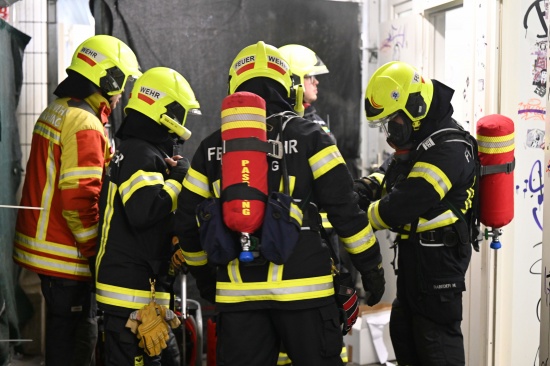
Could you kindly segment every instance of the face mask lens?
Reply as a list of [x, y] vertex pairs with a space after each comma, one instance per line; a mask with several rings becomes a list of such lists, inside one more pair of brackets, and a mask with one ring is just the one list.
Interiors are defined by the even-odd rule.
[[384, 132], [387, 138], [390, 136], [390, 133], [387, 126], [387, 123], [383, 123], [379, 125], [381, 126], [380, 127]]
[[393, 120], [388, 122], [387, 131], [388, 129], [389, 136], [392, 140], [397, 141], [403, 141], [405, 137], [404, 124]]
[[387, 141], [392, 144], [396, 146], [403, 146], [408, 143], [411, 136], [412, 130], [411, 124], [403, 118], [395, 119], [396, 115], [394, 118], [389, 121], [387, 127]]
[[368, 126], [372, 128], [382, 128], [386, 134], [387, 135], [389, 134], [387, 126], [388, 123], [395, 118], [398, 114], [399, 113], [395, 113], [393, 114], [388, 116], [377, 120], [371, 121], [368, 122]]

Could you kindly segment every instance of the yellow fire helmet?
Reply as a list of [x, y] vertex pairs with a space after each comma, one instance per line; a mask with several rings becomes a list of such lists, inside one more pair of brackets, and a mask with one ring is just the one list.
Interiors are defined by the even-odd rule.
[[284, 87], [294, 109], [299, 115], [303, 115], [303, 84], [294, 85], [291, 76], [290, 68], [288, 63], [277, 48], [271, 45], [266, 44], [260, 40], [258, 43], [248, 46], [241, 50], [232, 62], [229, 72], [229, 88], [228, 93], [232, 95], [241, 84], [255, 77], [266, 77], [274, 80]]
[[159, 124], [165, 126], [171, 132], [176, 134], [185, 140], [189, 139], [191, 135], [191, 131], [184, 127], [188, 113], [201, 115], [199, 102], [196, 99], [193, 91], [187, 80], [175, 70], [165, 67], [155, 67], [148, 70], [135, 82], [130, 96], [129, 101], [124, 110], [126, 114], [130, 108], [140, 112]]
[[371, 77], [368, 83], [365, 94], [365, 109], [368, 122], [370, 127], [376, 127], [387, 122], [393, 118], [398, 111], [403, 111], [412, 121], [413, 129], [418, 131], [422, 119], [427, 115], [433, 98], [433, 84], [430, 78], [423, 78], [419, 71], [410, 65], [400, 61], [392, 61], [378, 68]]
[[129, 77], [138, 78], [141, 74], [138, 62], [136, 56], [129, 46], [115, 37], [107, 35], [96, 35], [89, 38], [79, 45], [74, 54], [70, 65], [66, 70], [72, 70], [82, 75], [99, 87], [108, 95], [114, 95], [122, 93]]
[[314, 51], [304, 46], [296, 44], [289, 44], [278, 48], [284, 58], [289, 62], [290, 68], [293, 75], [299, 78], [299, 83], [304, 84], [304, 77], [324, 74], [329, 73], [328, 68]]

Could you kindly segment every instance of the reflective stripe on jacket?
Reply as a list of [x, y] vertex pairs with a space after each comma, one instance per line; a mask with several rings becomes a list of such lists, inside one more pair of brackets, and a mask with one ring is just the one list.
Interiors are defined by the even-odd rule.
[[[282, 141], [285, 148], [285, 156], [290, 182], [290, 192], [298, 206], [308, 202], [326, 211], [329, 219], [350, 254], [357, 257], [364, 270], [372, 268], [380, 262], [379, 246], [365, 215], [359, 208], [352, 189], [353, 180], [338, 149], [327, 134], [322, 131], [318, 125], [298, 117], [283, 118], [284, 131], [282, 140], [277, 125], [277, 116], [268, 119], [269, 128], [268, 139]], [[287, 309], [319, 306], [329, 302], [334, 292], [331, 270], [330, 252], [322, 243], [318, 230], [313, 230], [304, 224], [296, 248], [286, 263], [281, 265], [268, 262], [262, 265], [247, 266], [235, 260], [224, 267], [217, 267], [216, 302], [219, 309], [282, 308]], [[208, 257], [201, 246], [195, 213], [196, 206], [208, 197], [219, 197], [219, 182], [221, 178], [221, 135], [219, 130], [203, 140], [195, 154], [189, 171], [184, 181], [176, 215], [176, 228], [186, 261], [193, 275], [200, 272], [198, 268], [208, 265]], [[268, 181], [270, 192], [281, 188], [281, 161], [268, 156]]]
[[152, 296], [150, 280], [155, 280], [155, 298], [157, 303], [168, 307], [171, 293], [170, 280], [167, 275], [172, 248], [171, 239], [174, 212], [177, 204], [177, 197], [181, 190], [181, 182], [169, 178], [169, 169], [165, 160], [166, 154], [160, 147], [138, 138], [126, 138], [119, 146], [111, 164], [109, 173], [106, 177], [100, 198], [99, 246], [97, 260], [96, 299], [104, 311], [125, 316], [133, 309], [139, 309], [150, 302]]
[[109, 105], [107, 100], [97, 93], [83, 101], [79, 101], [68, 98], [61, 98], [54, 101], [42, 112], [34, 127], [31, 150], [26, 169], [26, 175], [22, 193], [21, 206], [40, 207], [42, 210], [20, 209], [18, 213], [14, 243], [14, 261], [23, 267], [40, 274], [77, 280], [90, 280], [90, 274], [87, 257], [95, 255], [98, 217], [98, 197], [101, 187], [105, 166], [110, 160], [110, 147], [103, 124], [97, 116], [100, 107]]
[[[369, 220], [374, 230], [389, 229], [398, 229], [403, 238], [407, 238], [413, 224], [418, 219], [416, 232], [424, 232], [451, 225], [460, 219], [449, 207], [449, 203], [464, 215], [471, 207], [474, 192], [473, 187], [475, 179], [475, 163], [468, 146], [458, 140], [450, 140], [438, 144], [416, 156], [417, 152], [407, 161], [394, 160], [391, 164], [385, 164], [386, 176], [383, 192], [383, 197], [369, 206], [368, 213]], [[376, 173], [375, 179], [380, 182], [380, 173]], [[399, 174], [394, 173], [399, 170]]]

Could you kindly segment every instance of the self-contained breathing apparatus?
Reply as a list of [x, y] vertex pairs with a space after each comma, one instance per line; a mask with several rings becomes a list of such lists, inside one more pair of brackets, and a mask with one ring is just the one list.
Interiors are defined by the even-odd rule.
[[[513, 121], [502, 115], [490, 115], [479, 119], [477, 127], [477, 139], [455, 122], [456, 127], [439, 130], [430, 135], [417, 146], [413, 159], [403, 165], [404, 172], [397, 171], [400, 159], [398, 151], [382, 180], [378, 182], [372, 177], [361, 178], [355, 181], [358, 186], [357, 191], [361, 205], [366, 209], [372, 199], [380, 198], [381, 191], [385, 189], [385, 182], [405, 179], [410, 169], [424, 152], [439, 144], [452, 141], [465, 143], [468, 153], [475, 161], [475, 177], [471, 207], [465, 213], [458, 209], [447, 199], [443, 198], [442, 202], [460, 219], [451, 226], [416, 233], [418, 221], [411, 223], [410, 228], [404, 235], [417, 235], [418, 239], [425, 243], [441, 243], [447, 246], [456, 246], [459, 242], [472, 244], [474, 251], [479, 251], [479, 242], [492, 237], [491, 249], [499, 249], [501, 245], [499, 237], [502, 233], [501, 228], [512, 220], [514, 211], [513, 189], [513, 172], [515, 164], [514, 153], [514, 130]], [[481, 230], [481, 225], [485, 225], [485, 230]], [[395, 268], [395, 257], [393, 263]], [[389, 175], [393, 176], [388, 180]]]
[[[513, 188], [513, 171], [515, 166], [514, 149], [514, 128], [513, 123], [509, 118], [498, 115], [491, 115], [479, 119], [477, 127], [477, 140], [457, 123], [457, 128], [450, 128], [439, 130], [435, 132], [418, 145], [417, 150], [421, 153], [439, 144], [450, 141], [460, 141], [470, 147], [470, 152], [475, 162], [475, 171], [474, 194], [471, 209], [465, 214], [452, 205], [445, 197], [442, 201], [459, 219], [460, 223], [468, 225], [468, 239], [475, 251], [479, 251], [479, 242], [490, 237], [494, 238], [490, 245], [492, 249], [499, 249], [501, 246], [499, 238], [502, 232], [501, 227], [507, 224], [512, 220], [514, 211]], [[432, 235], [430, 239], [437, 240], [448, 246], [456, 245], [457, 241], [461, 239], [451, 230], [443, 228], [436, 239], [433, 232], [419, 233], [420, 238], [427, 235]], [[486, 227], [485, 232], [481, 231], [481, 223]]]
[[[280, 140], [267, 140], [266, 133], [265, 100], [255, 94], [247, 92], [237, 92], [226, 97], [222, 105], [222, 156], [221, 193], [219, 198], [215, 197], [204, 200], [197, 208], [197, 218], [201, 245], [207, 254], [209, 263], [223, 266], [236, 259], [244, 266], [262, 265], [269, 262], [280, 265], [285, 263], [294, 251], [302, 226], [308, 226], [312, 230], [321, 232], [322, 228], [320, 215], [315, 205], [309, 202], [309, 195], [298, 205], [290, 194], [290, 180], [287, 170], [282, 140], [284, 123], [297, 116], [294, 112], [283, 113], [272, 117], [274, 122], [272, 128], [279, 131]], [[336, 301], [341, 311], [342, 330], [345, 335], [350, 330], [358, 315], [358, 298], [349, 273], [339, 273], [334, 266], [333, 271]], [[282, 187], [282, 193], [278, 190], [267, 193], [268, 158], [280, 160]]]
[[[213, 197], [202, 202], [197, 208], [197, 217], [201, 242], [210, 262], [217, 265], [224, 265], [237, 258], [243, 263], [263, 264], [266, 260], [278, 264], [283, 264], [292, 253], [298, 239], [304, 215], [301, 207], [296, 204], [290, 195], [282, 141], [266, 140], [265, 100], [255, 94], [247, 92], [237, 92], [226, 97], [222, 105], [222, 166], [221, 193], [219, 198]], [[267, 156], [281, 161], [283, 184], [283, 192], [274, 191], [268, 194], [267, 179], [268, 167]]]

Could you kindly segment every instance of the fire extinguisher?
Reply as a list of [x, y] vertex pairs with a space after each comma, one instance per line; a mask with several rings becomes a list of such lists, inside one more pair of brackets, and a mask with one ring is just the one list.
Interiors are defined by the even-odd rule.
[[491, 248], [498, 249], [502, 246], [499, 238], [502, 233], [501, 228], [509, 223], [514, 218], [514, 176], [513, 171], [515, 166], [514, 149], [514, 123], [510, 118], [497, 114], [483, 116], [478, 122], [476, 130], [478, 145], [478, 153], [481, 164], [481, 175], [479, 192], [480, 206], [480, 222], [486, 226], [485, 239], [492, 237]]
[[221, 129], [222, 143], [222, 189], [221, 198], [224, 223], [232, 230], [241, 233], [240, 239], [242, 250], [239, 256], [240, 262], [250, 262], [254, 260], [254, 256], [251, 250], [251, 236], [263, 223], [268, 187], [267, 178], [268, 164], [266, 155], [271, 146], [267, 141], [265, 100], [255, 94], [247, 92], [237, 92], [224, 98], [221, 111], [222, 123]]

